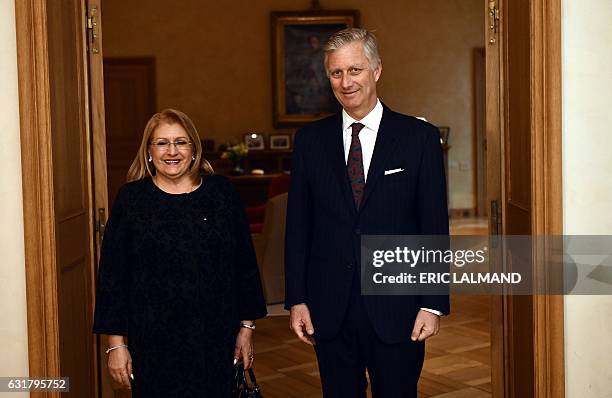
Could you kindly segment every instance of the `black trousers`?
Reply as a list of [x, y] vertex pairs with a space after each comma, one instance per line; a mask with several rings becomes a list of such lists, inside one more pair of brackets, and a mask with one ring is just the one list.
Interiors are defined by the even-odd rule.
[[353, 280], [351, 291], [351, 298], [345, 319], [337, 336], [330, 340], [316, 339], [315, 350], [317, 357], [324, 398], [365, 398], [367, 386], [366, 368], [370, 379], [373, 398], [417, 398], [417, 385], [423, 364], [425, 347], [423, 342], [413, 342], [410, 338], [413, 326], [406, 330], [406, 341], [396, 344], [386, 344], [380, 340], [374, 330], [363, 305], [358, 277]]

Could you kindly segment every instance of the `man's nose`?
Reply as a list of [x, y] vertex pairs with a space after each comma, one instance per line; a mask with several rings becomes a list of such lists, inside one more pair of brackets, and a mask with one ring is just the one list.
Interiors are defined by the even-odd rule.
[[350, 75], [346, 74], [344, 75], [343, 75], [341, 83], [342, 88], [349, 88], [352, 84], [352, 79]]

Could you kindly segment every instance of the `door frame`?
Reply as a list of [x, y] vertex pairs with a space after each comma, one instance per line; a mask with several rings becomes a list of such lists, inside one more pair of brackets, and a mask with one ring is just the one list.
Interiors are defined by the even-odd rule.
[[[46, 0], [15, 0], [17, 51], [18, 58], [19, 96], [25, 251], [26, 295], [27, 301], [29, 367], [31, 376], [60, 376], [58, 315], [53, 192], [53, 167], [49, 101], [50, 95], [47, 41]], [[562, 234], [562, 150], [561, 108], [561, 0], [530, 0], [530, 49], [532, 56], [532, 150], [532, 234]], [[536, 397], [564, 397], [564, 378], [563, 296], [534, 296], [534, 381]], [[498, 330], [492, 330], [493, 380], [501, 380], [501, 388], [493, 390], [496, 397], [509, 396], [507, 363], [512, 360], [507, 349], [508, 334], [507, 301], [499, 302], [492, 320], [501, 322]], [[31, 396], [59, 397], [59, 393], [32, 393]], [[495, 373], [495, 364], [501, 352], [501, 373]], [[501, 108], [503, 101], [497, 93], [493, 98]], [[497, 152], [491, 149], [494, 142], [488, 141], [488, 153]], [[503, 115], [498, 125], [503, 128]], [[487, 103], [487, 108], [494, 105]]]
[[[47, 39], [46, 4], [45, 0], [15, 0], [16, 24], [16, 37], [18, 61], [18, 78], [23, 200], [27, 313], [29, 368], [30, 376], [47, 377], [56, 377], [60, 375], [56, 252], [54, 211], [52, 146], [49, 73]], [[59, 396], [57, 392], [46, 396]]]
[[[532, 2], [530, 24], [532, 34], [530, 48], [532, 59], [532, 124], [531, 128], [532, 132], [532, 235], [563, 235], [562, 144], [562, 115], [561, 0], [538, 0]], [[534, 327], [535, 397], [565, 397], [564, 297], [561, 295], [533, 296]], [[546, 273], [541, 262], [536, 262], [536, 283], [545, 283], [544, 277]], [[534, 253], [535, 258], [540, 258], [541, 253]]]

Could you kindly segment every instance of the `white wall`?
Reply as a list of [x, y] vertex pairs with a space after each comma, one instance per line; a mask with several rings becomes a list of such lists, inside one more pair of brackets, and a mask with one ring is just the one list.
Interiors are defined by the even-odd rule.
[[[568, 235], [581, 234], [612, 234], [612, 23], [612, 2], [608, 0], [562, 0], [563, 64], [563, 157], [564, 233]], [[594, 397], [601, 398], [612, 397], [612, 296], [565, 296], [566, 396], [571, 398]]]
[[[28, 376], [27, 329], [24, 254], [21, 172], [16, 52], [14, 0], [0, 0], [0, 65], [0, 155], [3, 165], [0, 169], [0, 204], [2, 211], [0, 226], [0, 376]], [[27, 397], [29, 393], [0, 393], [0, 396]]]

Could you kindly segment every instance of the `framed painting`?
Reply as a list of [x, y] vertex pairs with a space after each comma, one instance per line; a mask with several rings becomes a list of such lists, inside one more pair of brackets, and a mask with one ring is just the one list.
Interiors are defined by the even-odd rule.
[[344, 28], [359, 26], [359, 10], [319, 10], [315, 11], [291, 12], [271, 12], [272, 50], [273, 110], [274, 127], [298, 127], [307, 123], [332, 114], [340, 110], [340, 106], [334, 96], [325, 70], [323, 46], [332, 34]]

